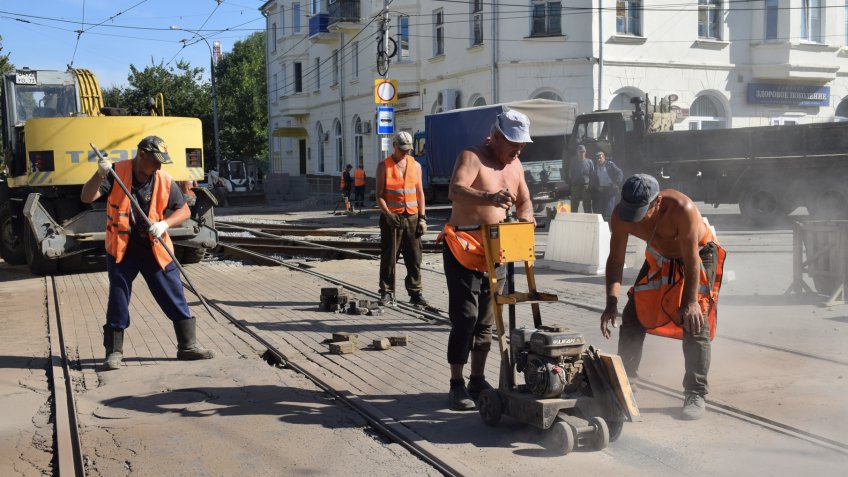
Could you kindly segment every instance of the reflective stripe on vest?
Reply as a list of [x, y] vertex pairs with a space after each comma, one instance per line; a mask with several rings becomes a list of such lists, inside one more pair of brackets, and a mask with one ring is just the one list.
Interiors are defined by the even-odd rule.
[[357, 168], [354, 172], [354, 186], [363, 186], [366, 184], [366, 180], [365, 171], [362, 169]]
[[[107, 200], [107, 218], [105, 247], [108, 254], [115, 258], [116, 263], [120, 263], [124, 257], [130, 238], [131, 229], [130, 214], [132, 205], [129, 198], [118, 184], [114, 183]], [[172, 181], [171, 177], [163, 171], [159, 170], [155, 174], [153, 190], [148, 217], [154, 223], [164, 219], [164, 211], [167, 207]], [[132, 192], [132, 160], [115, 162], [114, 166], [115, 172], [122, 182]], [[172, 260], [169, 254], [161, 246], [153, 243], [153, 253], [160, 267], [164, 269]], [[173, 245], [167, 231], [161, 237], [168, 249], [173, 250]]]
[[386, 175], [383, 196], [389, 210], [393, 213], [407, 213], [411, 215], [417, 214], [418, 210], [418, 206], [416, 188], [419, 181], [419, 170], [415, 161], [410, 155], [406, 156], [407, 165], [405, 173], [405, 177], [401, 175], [392, 156], [388, 158], [384, 161]]
[[[656, 335], [679, 339], [683, 339], [683, 330], [680, 325], [680, 310], [683, 296], [684, 280], [684, 269], [682, 261], [678, 259], [669, 259], [656, 252], [649, 244], [645, 253], [648, 270], [627, 293], [635, 304], [636, 316], [647, 332]], [[726, 256], [726, 252], [718, 243], [713, 233], [707, 227], [707, 232], [699, 244], [703, 248], [711, 242], [716, 246], [716, 274], [713, 283], [709, 283], [706, 268], [701, 264], [699, 272], [699, 284], [697, 290], [697, 301], [702, 312], [709, 324], [710, 340], [714, 339], [717, 326], [717, 300], [722, 281], [723, 267]]]

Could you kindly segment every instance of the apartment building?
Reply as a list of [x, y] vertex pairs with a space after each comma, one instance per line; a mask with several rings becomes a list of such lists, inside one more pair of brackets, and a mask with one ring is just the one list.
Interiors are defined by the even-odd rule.
[[395, 105], [395, 130], [423, 130], [425, 115], [451, 109], [535, 98], [543, 98], [577, 103], [581, 113], [599, 109], [629, 109], [633, 96], [674, 96], [678, 130], [833, 121], [848, 117], [848, 11], [845, 0], [693, 0], [685, 1], [603, 0], [567, 2], [539, 0], [392, 0], [269, 0], [260, 8], [267, 20], [267, 68], [269, 91], [269, 136], [272, 173], [312, 178], [312, 190], [325, 188], [346, 164], [363, 164], [370, 177], [384, 154], [377, 131], [373, 81], [378, 78], [376, 54], [382, 43], [381, 18], [387, 18], [387, 50], [394, 51], [386, 78], [398, 80], [399, 103]]

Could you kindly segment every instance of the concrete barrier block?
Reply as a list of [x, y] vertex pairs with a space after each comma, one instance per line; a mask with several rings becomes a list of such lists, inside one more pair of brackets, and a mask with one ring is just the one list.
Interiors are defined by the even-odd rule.
[[599, 214], [571, 213], [558, 213], [549, 226], [548, 237], [544, 259], [536, 262], [535, 266], [589, 275], [599, 275], [604, 273], [609, 249], [610, 233], [608, 225]]
[[354, 353], [356, 350], [356, 343], [352, 341], [340, 341], [329, 344], [329, 349], [332, 354], [345, 354]]

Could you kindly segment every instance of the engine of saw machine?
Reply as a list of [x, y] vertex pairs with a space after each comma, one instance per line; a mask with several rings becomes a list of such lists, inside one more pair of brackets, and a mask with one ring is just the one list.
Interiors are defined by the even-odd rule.
[[574, 391], [581, 385], [583, 365], [582, 356], [586, 346], [582, 333], [560, 329], [550, 329], [540, 330], [529, 328], [515, 328], [510, 332], [510, 350], [517, 371], [524, 374], [527, 390], [539, 398], [548, 398], [559, 397], [562, 393]]

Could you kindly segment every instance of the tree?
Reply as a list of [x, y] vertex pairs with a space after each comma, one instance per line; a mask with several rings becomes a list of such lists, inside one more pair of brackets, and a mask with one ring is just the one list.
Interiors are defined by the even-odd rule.
[[165, 116], [197, 117], [203, 122], [204, 154], [209, 164], [209, 158], [214, 158], [213, 139], [211, 87], [209, 83], [202, 81], [203, 68], [193, 68], [187, 61], [179, 61], [175, 67], [166, 68], [161, 60], [157, 66], [151, 59], [151, 64], [142, 70], [131, 64], [127, 87], [111, 87], [103, 90], [104, 102], [106, 106], [125, 108], [130, 115], [148, 115], [147, 103], [161, 92], [164, 97]]
[[216, 82], [219, 111], [219, 136], [221, 147], [221, 157], [228, 159], [246, 158], [259, 160], [268, 163], [268, 149], [267, 130], [268, 126], [267, 105], [267, 87], [265, 65], [265, 32], [257, 32], [235, 43], [231, 52], [225, 54], [216, 67]]

